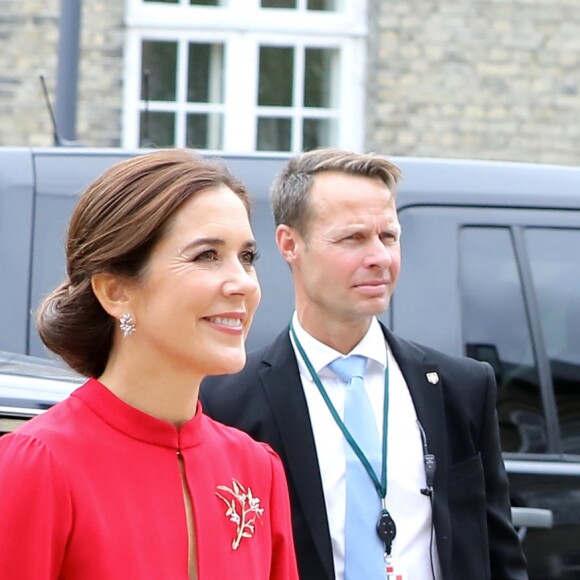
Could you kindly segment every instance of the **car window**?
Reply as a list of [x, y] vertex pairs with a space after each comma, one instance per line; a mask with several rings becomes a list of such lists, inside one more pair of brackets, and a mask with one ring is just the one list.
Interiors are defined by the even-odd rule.
[[580, 454], [580, 230], [560, 228], [528, 228], [525, 233], [525, 237], [547, 355], [549, 359], [557, 410], [559, 418], [562, 449], [564, 453]]
[[502, 449], [507, 452], [544, 453], [548, 451], [548, 442], [545, 415], [542, 403], [538, 370], [530, 332], [523, 291], [511, 234], [509, 227], [465, 227], [460, 232], [460, 277], [463, 335], [466, 355], [476, 359], [489, 362], [494, 370], [498, 386], [498, 396], [497, 405]]

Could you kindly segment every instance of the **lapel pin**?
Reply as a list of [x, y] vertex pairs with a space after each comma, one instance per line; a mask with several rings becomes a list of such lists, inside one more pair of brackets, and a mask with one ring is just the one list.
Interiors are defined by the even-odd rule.
[[438, 384], [439, 380], [439, 376], [437, 372], [428, 372], [430, 373], [426, 373], [426, 377], [429, 383], [433, 385], [434, 385]]

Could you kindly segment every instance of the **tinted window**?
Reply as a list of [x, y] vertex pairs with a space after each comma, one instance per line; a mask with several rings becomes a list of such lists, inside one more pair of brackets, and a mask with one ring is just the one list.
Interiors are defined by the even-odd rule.
[[466, 354], [473, 358], [489, 362], [494, 369], [498, 386], [498, 397], [497, 406], [503, 451], [534, 453], [542, 453], [547, 451], [546, 425], [539, 385], [538, 372], [527, 316], [521, 280], [509, 228], [468, 227], [461, 230], [461, 244], [460, 267], [463, 333]]
[[564, 229], [529, 228], [525, 233], [526, 241], [547, 356], [549, 358], [556, 403], [560, 424], [560, 432], [563, 452], [580, 454], [580, 230]]

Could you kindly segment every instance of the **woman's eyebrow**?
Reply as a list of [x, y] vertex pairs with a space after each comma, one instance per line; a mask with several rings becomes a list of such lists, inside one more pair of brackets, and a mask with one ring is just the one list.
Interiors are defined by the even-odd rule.
[[[223, 238], [208, 237], [204, 237], [193, 240], [187, 244], [187, 245], [180, 249], [180, 253], [188, 252], [202, 246], [223, 246], [227, 243]], [[255, 239], [248, 239], [241, 245], [246, 249], [254, 249], [258, 246]]]

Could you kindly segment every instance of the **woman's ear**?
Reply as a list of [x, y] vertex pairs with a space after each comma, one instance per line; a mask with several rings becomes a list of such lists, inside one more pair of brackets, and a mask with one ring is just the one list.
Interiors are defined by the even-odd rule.
[[127, 287], [127, 280], [115, 275], [108, 273], [99, 273], [92, 276], [91, 283], [93, 291], [96, 297], [105, 311], [111, 316], [118, 319], [125, 313], [130, 310], [129, 306], [130, 301], [128, 296]]

